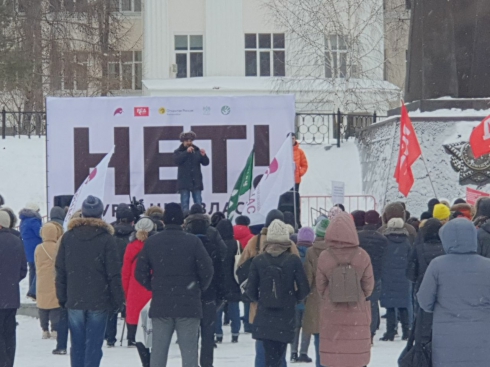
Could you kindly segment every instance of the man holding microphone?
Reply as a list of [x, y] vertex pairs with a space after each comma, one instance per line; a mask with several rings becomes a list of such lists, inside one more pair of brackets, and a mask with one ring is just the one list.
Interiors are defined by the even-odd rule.
[[183, 132], [180, 136], [181, 145], [178, 149], [174, 151], [174, 162], [178, 167], [177, 189], [181, 197], [181, 206], [184, 213], [188, 213], [190, 205], [190, 195], [192, 194], [194, 203], [202, 204], [203, 179], [202, 178], [201, 166], [208, 166], [210, 161], [206, 154], [205, 150], [199, 148], [192, 143], [196, 138], [196, 134], [191, 131], [188, 132]]

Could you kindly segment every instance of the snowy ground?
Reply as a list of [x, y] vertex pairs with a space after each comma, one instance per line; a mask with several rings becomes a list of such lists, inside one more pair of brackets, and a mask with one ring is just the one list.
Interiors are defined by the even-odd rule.
[[[17, 318], [19, 323], [17, 339], [16, 367], [69, 367], [69, 356], [55, 356], [50, 353], [56, 346], [55, 340], [42, 340], [40, 327], [37, 319], [21, 316]], [[239, 344], [231, 344], [230, 328], [225, 326], [224, 330], [225, 334], [223, 343], [215, 351], [215, 367], [253, 367], [255, 354], [254, 342], [250, 334], [240, 334]], [[394, 342], [384, 342], [376, 341], [372, 351], [372, 360], [369, 366], [376, 367], [392, 367], [397, 365], [397, 359], [406, 344], [398, 339]], [[137, 350], [119, 346], [119, 342], [117, 347], [110, 349], [104, 347], [104, 356], [100, 367], [136, 367], [141, 366]], [[177, 344], [172, 343], [168, 367], [181, 367], [180, 354]], [[314, 347], [312, 341], [309, 351], [310, 357], [314, 358]], [[291, 366], [314, 366], [314, 364], [287, 364]], [[380, 331], [376, 339], [382, 335]], [[119, 333], [122, 324], [120, 323]]]

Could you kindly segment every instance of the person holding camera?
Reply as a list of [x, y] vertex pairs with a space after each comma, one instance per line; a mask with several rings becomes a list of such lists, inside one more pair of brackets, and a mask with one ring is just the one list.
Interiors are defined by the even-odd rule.
[[174, 151], [174, 162], [178, 167], [177, 189], [181, 197], [181, 206], [184, 213], [188, 213], [190, 205], [190, 195], [192, 194], [193, 200], [195, 204], [202, 204], [203, 179], [201, 170], [201, 166], [208, 166], [210, 161], [204, 149], [200, 149], [195, 145], [193, 143], [196, 138], [196, 134], [192, 131], [181, 133], [180, 138], [181, 144], [179, 148]]

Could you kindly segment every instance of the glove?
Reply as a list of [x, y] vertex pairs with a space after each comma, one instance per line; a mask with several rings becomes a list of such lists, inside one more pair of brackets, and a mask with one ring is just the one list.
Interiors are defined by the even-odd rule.
[[62, 309], [65, 309], [66, 302], [59, 301], [59, 304]]

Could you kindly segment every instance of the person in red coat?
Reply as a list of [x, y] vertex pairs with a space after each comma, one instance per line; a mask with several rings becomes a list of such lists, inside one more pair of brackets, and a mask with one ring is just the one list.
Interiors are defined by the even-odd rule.
[[136, 346], [135, 340], [138, 322], [141, 311], [152, 297], [152, 292], [143, 287], [135, 278], [134, 273], [136, 268], [138, 255], [143, 248], [146, 241], [155, 229], [155, 224], [149, 217], [143, 217], [136, 223], [135, 228], [136, 233], [131, 236], [131, 241], [126, 250], [124, 257], [122, 273], [122, 281], [126, 299], [126, 322], [128, 326], [128, 346]]
[[237, 224], [233, 227], [234, 233], [234, 238], [241, 244], [241, 248], [244, 249], [248, 243], [254, 236], [251, 232], [249, 227], [250, 223], [250, 219], [246, 216], [238, 216], [235, 220], [235, 224]]

